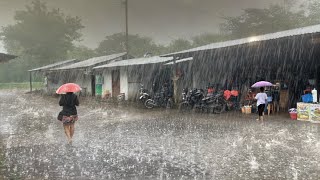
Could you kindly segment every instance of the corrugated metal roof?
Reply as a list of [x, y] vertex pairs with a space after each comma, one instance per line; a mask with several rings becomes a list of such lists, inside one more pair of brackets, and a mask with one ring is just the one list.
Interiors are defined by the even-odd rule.
[[[189, 57], [187, 58], [176, 60], [175, 64], [176, 63], [179, 63], [187, 61], [189, 61], [193, 60], [193, 57]], [[174, 64], [173, 60], [172, 62], [167, 63], [164, 65], [170, 65]]]
[[152, 56], [154, 57], [138, 58], [132, 59], [119, 61], [115, 62], [100, 66], [95, 67], [92, 69], [97, 69], [111, 67], [118, 67], [125, 66], [138, 65], [149, 64], [162, 63], [167, 62], [174, 59], [172, 58], [174, 57], [166, 57]]
[[28, 70], [29, 72], [38, 71], [48, 70], [52, 68], [55, 68], [60, 67], [65, 65], [69, 65], [73, 63], [79, 62], [79, 60], [75, 59], [70, 59], [72, 60], [68, 60], [59, 62], [52, 64], [51, 64], [41, 67], [29, 70]]
[[64, 70], [71, 69], [86, 68], [94, 66], [100, 63], [111, 61], [115, 59], [126, 55], [127, 53], [125, 52], [123, 53], [114, 54], [105, 56], [91, 58], [87, 60], [82, 61], [77, 63], [62, 67], [53, 69], [51, 70]]
[[317, 25], [305, 27], [294, 29], [273, 33], [257, 36], [228, 41], [215, 43], [210, 44], [194, 48], [173, 53], [162, 55], [162, 57], [166, 57], [175, 55], [180, 54], [198, 51], [213, 49], [217, 49], [220, 48], [233, 46], [238, 45], [245, 44], [253, 42], [263, 41], [275, 39], [292, 36], [307, 34], [314, 33], [320, 33], [320, 24], [318, 25]]
[[0, 53], [0, 63], [8, 61], [17, 57], [18, 56], [11, 55], [4, 53]]

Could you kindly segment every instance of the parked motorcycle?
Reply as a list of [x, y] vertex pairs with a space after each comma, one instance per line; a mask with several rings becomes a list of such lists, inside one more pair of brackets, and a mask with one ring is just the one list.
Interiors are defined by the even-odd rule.
[[169, 93], [168, 87], [165, 86], [160, 92], [161, 93], [155, 93], [155, 95], [151, 98], [146, 100], [145, 103], [145, 107], [150, 109], [156, 107], [162, 107], [171, 108], [173, 107], [173, 103], [172, 94]]
[[184, 90], [182, 95], [184, 100], [180, 103], [179, 108], [181, 112], [183, 112], [192, 110], [195, 112], [207, 112], [216, 113], [218, 114], [224, 112], [226, 108], [226, 103], [223, 97], [223, 93], [220, 92], [207, 94], [207, 96], [204, 95], [204, 91], [201, 89], [196, 89], [189, 91], [189, 94], [185, 93], [188, 91]]
[[184, 89], [182, 95], [182, 101], [179, 105], [179, 110], [182, 112], [189, 111], [195, 108], [197, 109], [201, 106], [202, 100], [204, 97], [204, 91], [202, 89], [198, 89], [194, 88], [196, 89], [190, 90], [188, 93], [188, 89]]
[[139, 101], [143, 104], [145, 104], [146, 101], [151, 98], [151, 97], [148, 90], [144, 88], [144, 85], [142, 84], [140, 84], [140, 88], [139, 93], [140, 97], [139, 95]]
[[226, 106], [228, 111], [233, 110], [240, 110], [240, 104], [237, 97], [231, 97], [230, 99], [226, 100]]
[[226, 102], [227, 110], [240, 110], [239, 95], [239, 91], [237, 90], [225, 90], [224, 93], [224, 97]]
[[226, 109], [226, 101], [225, 101], [223, 96], [223, 92], [220, 91], [216, 93], [206, 97], [203, 99], [202, 108], [203, 112], [205, 110], [212, 113], [219, 114], [225, 111]]
[[161, 94], [163, 93], [156, 93], [154, 97], [150, 99], [146, 100], [145, 105], [145, 107], [150, 109], [156, 107], [161, 107], [172, 108], [173, 106], [173, 101], [171, 97], [163, 97], [165, 96]]

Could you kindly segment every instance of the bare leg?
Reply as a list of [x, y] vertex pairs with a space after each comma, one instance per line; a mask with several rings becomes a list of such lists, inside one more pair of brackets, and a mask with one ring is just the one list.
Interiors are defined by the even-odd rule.
[[70, 126], [71, 125], [64, 125], [65, 134], [66, 134], [69, 144], [72, 140], [71, 139]]
[[74, 134], [75, 126], [74, 128], [74, 123], [70, 125], [70, 134], [71, 140]]

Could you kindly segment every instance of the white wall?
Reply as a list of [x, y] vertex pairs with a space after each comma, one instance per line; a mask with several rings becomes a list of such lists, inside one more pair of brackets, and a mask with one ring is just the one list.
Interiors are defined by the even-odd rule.
[[[123, 68], [120, 68], [120, 93], [125, 93], [125, 100], [128, 100], [128, 76], [127, 69], [125, 67], [121, 67]], [[103, 71], [102, 75], [104, 79], [104, 81], [102, 87], [102, 94], [104, 95], [105, 92], [108, 91], [111, 93], [110, 95], [112, 96], [112, 69], [107, 69]]]
[[105, 70], [102, 75], [104, 80], [102, 87], [102, 94], [103, 96], [105, 92], [108, 91], [111, 93], [112, 96], [112, 81], [111, 70]]
[[125, 67], [121, 67], [120, 70], [120, 93], [125, 93], [125, 100], [128, 100], [128, 77], [127, 68]]

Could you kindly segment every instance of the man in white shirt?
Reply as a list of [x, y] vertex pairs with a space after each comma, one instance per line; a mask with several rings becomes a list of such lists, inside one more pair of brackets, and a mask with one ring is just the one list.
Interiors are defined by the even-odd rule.
[[264, 91], [264, 87], [261, 87], [260, 89], [260, 93], [258, 93], [255, 97], [255, 99], [257, 100], [257, 104], [259, 115], [259, 119], [257, 119], [263, 121], [263, 111], [264, 111], [267, 99], [267, 95]]

